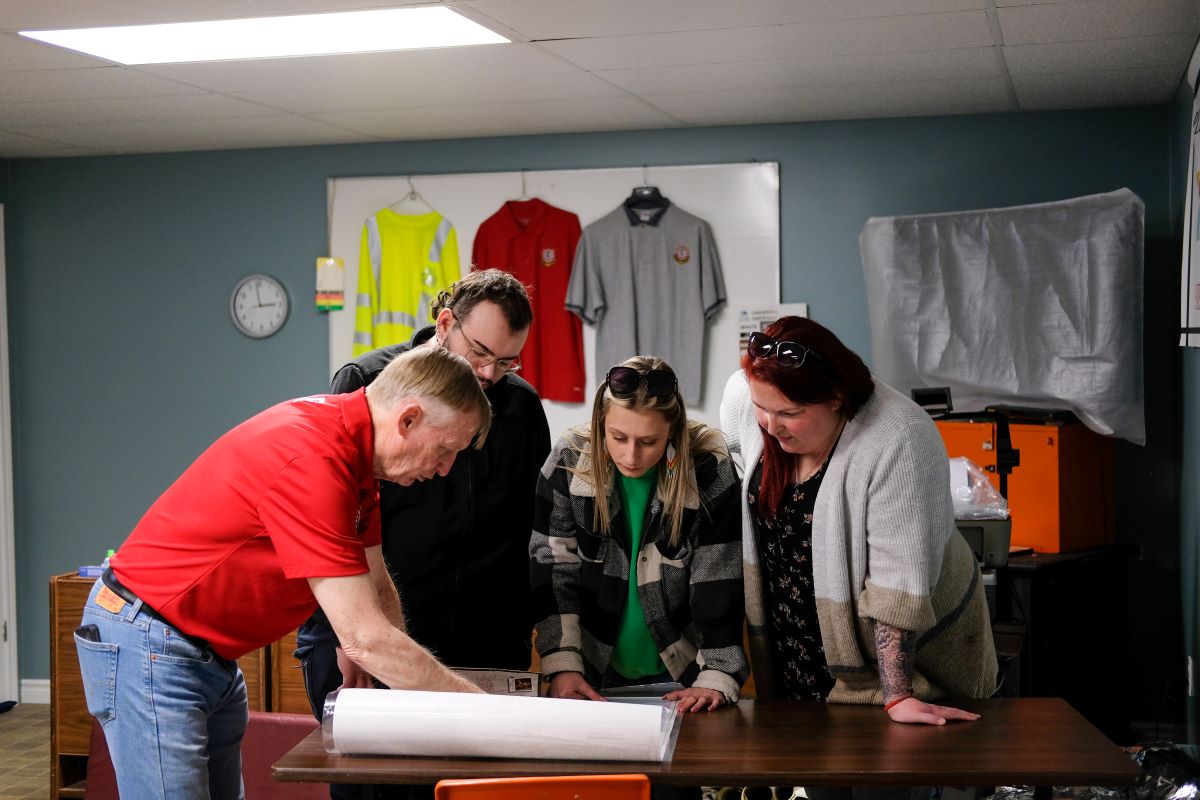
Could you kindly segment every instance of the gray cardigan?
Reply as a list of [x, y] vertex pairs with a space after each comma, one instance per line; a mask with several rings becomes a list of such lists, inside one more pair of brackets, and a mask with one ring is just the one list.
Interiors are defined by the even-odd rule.
[[[875, 391], [844, 429], [816, 497], [812, 531], [814, 586], [820, 630], [827, 661], [836, 683], [828, 699], [833, 702], [882, 704], [873, 634], [873, 620], [919, 634], [912, 674], [915, 695], [928, 701], [946, 697], [986, 697], [994, 692], [997, 664], [979, 568], [969, 546], [955, 530], [947, 458], [942, 440], [928, 414], [892, 388], [875, 379]], [[769, 640], [757, 546], [743, 483], [742, 492], [744, 585], [756, 689], [762, 698], [778, 692], [771, 668]], [[745, 375], [740, 369], [728, 380], [721, 407], [721, 422], [732, 452], [740, 452], [748, 475], [763, 454], [763, 434], [756, 421]]]

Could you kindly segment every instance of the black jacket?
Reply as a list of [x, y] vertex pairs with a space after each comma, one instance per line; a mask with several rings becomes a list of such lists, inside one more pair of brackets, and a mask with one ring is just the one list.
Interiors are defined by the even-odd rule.
[[[530, 663], [531, 622], [528, 553], [537, 476], [550, 450], [550, 439], [545, 411], [532, 385], [510, 373], [485, 391], [493, 410], [492, 426], [482, 449], [467, 448], [460, 453], [448, 475], [405, 487], [384, 481], [379, 482], [383, 554], [399, 590], [409, 634], [448, 665], [527, 669]], [[394, 357], [428, 341], [435, 331], [431, 325], [417, 332], [409, 343], [374, 350], [343, 366], [333, 377], [330, 393], [348, 393], [372, 382]]]

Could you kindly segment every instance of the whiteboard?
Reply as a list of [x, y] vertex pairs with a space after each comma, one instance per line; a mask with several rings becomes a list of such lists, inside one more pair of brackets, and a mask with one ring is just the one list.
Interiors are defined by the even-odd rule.
[[[689, 417], [717, 426], [722, 389], [729, 375], [738, 368], [738, 307], [760, 306], [779, 302], [779, 163], [764, 163], [427, 175], [412, 175], [411, 183], [425, 201], [455, 225], [463, 274], [468, 270], [476, 229], [506, 201], [521, 196], [523, 176], [526, 194], [577, 214], [584, 228], [619, 206], [635, 186], [647, 183], [657, 186], [673, 204], [710, 222], [723, 268], [727, 302], [710, 323], [705, 342], [703, 387], [700, 408], [689, 408]], [[359, 245], [363, 223], [374, 212], [401, 199], [409, 190], [408, 176], [333, 178], [329, 182], [330, 254], [345, 261], [346, 308], [329, 312], [329, 374], [351, 360]], [[583, 325], [587, 389], [585, 403], [543, 402], [554, 439], [569, 427], [588, 421], [593, 391], [610, 365], [595, 365], [595, 328]]]

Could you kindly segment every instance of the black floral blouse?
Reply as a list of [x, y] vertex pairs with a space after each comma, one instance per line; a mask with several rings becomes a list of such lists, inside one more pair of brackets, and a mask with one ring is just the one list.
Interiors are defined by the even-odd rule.
[[763, 570], [765, 610], [771, 625], [771, 636], [775, 669], [780, 678], [785, 695], [790, 699], [825, 700], [835, 683], [828, 668], [822, 644], [815, 601], [812, 561], [812, 523], [815, 501], [825, 469], [825, 464], [804, 482], [785, 486], [781, 507], [773, 520], [764, 516], [757, 507], [762, 475], [762, 464], [760, 460], [749, 482], [747, 493]]

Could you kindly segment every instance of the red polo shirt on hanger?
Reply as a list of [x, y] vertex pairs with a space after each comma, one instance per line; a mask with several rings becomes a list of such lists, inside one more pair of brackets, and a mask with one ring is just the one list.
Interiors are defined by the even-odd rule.
[[535, 387], [543, 399], [582, 403], [584, 399], [585, 368], [580, 319], [565, 309], [565, 297], [581, 228], [577, 215], [534, 199], [509, 201], [480, 225], [473, 243], [472, 270], [496, 268], [509, 272], [529, 288], [534, 317], [528, 340], [521, 353], [522, 368], [520, 375]]

